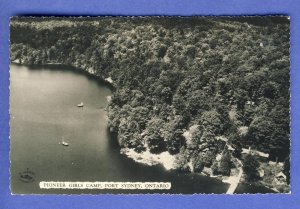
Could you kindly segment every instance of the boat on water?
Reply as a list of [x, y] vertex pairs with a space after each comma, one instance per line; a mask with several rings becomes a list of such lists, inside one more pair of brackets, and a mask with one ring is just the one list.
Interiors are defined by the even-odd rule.
[[64, 140], [61, 144], [64, 146], [68, 146], [70, 145], [66, 142]]
[[61, 142], [58, 143], [64, 146], [69, 146], [69, 142], [68, 144], [64, 139], [64, 137]]
[[76, 106], [78, 107], [84, 107], [84, 105], [82, 101], [81, 103]]

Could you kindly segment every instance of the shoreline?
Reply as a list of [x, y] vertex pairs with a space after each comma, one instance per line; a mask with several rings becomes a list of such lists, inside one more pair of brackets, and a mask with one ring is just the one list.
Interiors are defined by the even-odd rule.
[[143, 164], [150, 166], [157, 165], [161, 165], [167, 170], [172, 170], [176, 169], [176, 163], [175, 163], [177, 155], [172, 155], [170, 154], [166, 151], [159, 154], [151, 154], [149, 150], [139, 153], [130, 148], [121, 148], [120, 153], [127, 156], [129, 158], [134, 160], [135, 162]]
[[[133, 160], [137, 163], [139, 163], [150, 166], [159, 165], [163, 166], [166, 170], [175, 170], [176, 168], [176, 156], [178, 155], [172, 155], [170, 154], [166, 151], [159, 154], [153, 154], [149, 152], [149, 150], [139, 153], [135, 152], [133, 149], [127, 148], [121, 148], [120, 153]], [[234, 194], [234, 192], [239, 184], [243, 173], [242, 167], [238, 167], [239, 172], [237, 175], [233, 175], [228, 177], [226, 176], [216, 176], [210, 173], [208, 173], [203, 171], [197, 174], [202, 176], [206, 176], [211, 178], [218, 179], [223, 183], [228, 184], [229, 186], [225, 194]], [[211, 168], [206, 168], [209, 169]]]
[[13, 60], [9, 62], [17, 65], [32, 66], [58, 66], [63, 67], [63, 66], [67, 67], [72, 68], [78, 72], [83, 73], [96, 79], [101, 79], [97, 81], [100, 81], [106, 84], [110, 88], [113, 90], [115, 89], [114, 82], [111, 77], [103, 77], [99, 75], [96, 75], [94, 71], [91, 69], [87, 69], [83, 68], [70, 64], [59, 63], [54, 62], [50, 62], [39, 64], [33, 64], [33, 65], [18, 61], [19, 60]]

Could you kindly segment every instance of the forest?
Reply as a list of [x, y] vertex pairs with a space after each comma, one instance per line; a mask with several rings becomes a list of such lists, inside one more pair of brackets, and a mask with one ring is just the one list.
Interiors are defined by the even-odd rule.
[[[42, 18], [38, 20], [28, 17], [26, 18], [12, 18], [10, 28], [11, 60], [28, 65], [38, 65], [57, 63], [73, 66], [103, 78], [111, 77], [115, 91], [107, 108], [110, 130], [118, 134], [120, 146], [134, 149], [137, 153], [147, 150], [156, 154], [167, 151], [172, 155], [177, 155], [178, 171], [191, 172], [191, 163], [194, 172], [201, 172], [204, 167], [211, 167], [214, 174], [229, 175], [234, 158], [243, 159], [242, 149], [250, 149], [269, 154], [268, 160], [289, 162], [290, 148], [290, 123], [289, 102], [290, 98], [289, 21], [275, 21], [272, 17], [256, 18], [246, 18], [242, 21], [231, 18], [197, 17], [165, 17], [145, 17], [137, 18], [131, 17], [67, 18]], [[235, 151], [230, 151], [225, 144], [233, 147]], [[186, 132], [192, 133], [190, 137], [184, 137]], [[219, 153], [222, 157], [218, 162], [216, 158]]]

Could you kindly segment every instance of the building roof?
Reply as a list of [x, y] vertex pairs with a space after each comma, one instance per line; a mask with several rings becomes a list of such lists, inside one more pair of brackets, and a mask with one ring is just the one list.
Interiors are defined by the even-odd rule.
[[286, 179], [286, 175], [282, 172], [280, 172], [274, 177], [278, 178], [276, 177], [282, 177]]

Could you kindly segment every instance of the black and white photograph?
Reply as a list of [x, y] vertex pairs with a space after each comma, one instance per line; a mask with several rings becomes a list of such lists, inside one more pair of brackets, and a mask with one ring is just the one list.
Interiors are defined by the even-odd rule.
[[290, 16], [133, 16], [65, 17], [27, 17], [17, 16], [10, 19], [10, 186], [12, 194], [247, 194], [290, 193]]

